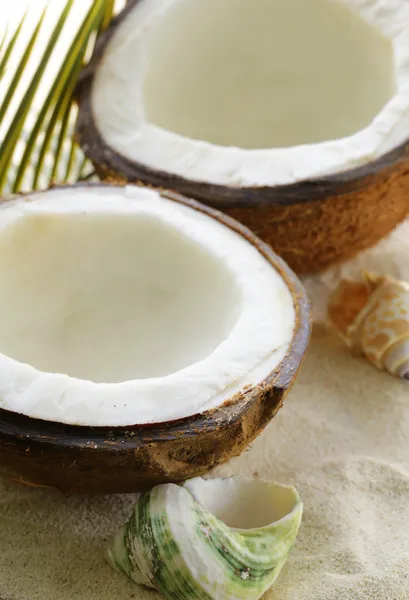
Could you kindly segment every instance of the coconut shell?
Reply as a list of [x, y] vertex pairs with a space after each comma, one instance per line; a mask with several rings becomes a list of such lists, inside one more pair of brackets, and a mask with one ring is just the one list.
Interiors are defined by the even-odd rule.
[[245, 187], [216, 185], [191, 181], [129, 160], [109, 147], [98, 131], [92, 112], [91, 93], [94, 76], [106, 48], [115, 30], [139, 0], [131, 0], [100, 38], [91, 61], [85, 68], [78, 83], [76, 94], [79, 103], [78, 140], [86, 154], [93, 163], [99, 176], [112, 181], [139, 183], [176, 191], [226, 213], [250, 228], [256, 235], [272, 246], [275, 252], [284, 258], [294, 271], [301, 274], [316, 272], [352, 257], [358, 252], [374, 245], [409, 214], [409, 139], [393, 151], [363, 166], [318, 179], [303, 181], [290, 185], [267, 187]]
[[[305, 289], [287, 265], [265, 244], [246, 228], [219, 212], [172, 193], [162, 193], [168, 199], [181, 203], [210, 216], [242, 236], [264, 256], [282, 276], [293, 298], [296, 314], [296, 322], [288, 353], [276, 370], [256, 386], [242, 391], [219, 408], [176, 421], [128, 427], [91, 427], [67, 425], [35, 419], [6, 410], [0, 410], [0, 473], [26, 485], [53, 487], [65, 492], [110, 493], [134, 492], [149, 488], [156, 484], [181, 481], [204, 474], [214, 467], [241, 453], [257, 437], [279, 410], [287, 393], [294, 382], [309, 341], [310, 331], [310, 306]], [[85, 189], [96, 184], [81, 184]]]

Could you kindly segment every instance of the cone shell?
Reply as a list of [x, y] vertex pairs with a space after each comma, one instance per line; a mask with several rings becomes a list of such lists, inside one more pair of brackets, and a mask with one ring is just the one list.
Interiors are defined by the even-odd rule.
[[366, 356], [369, 361], [380, 370], [385, 370], [394, 376], [402, 379], [409, 380], [409, 284], [386, 276], [378, 277], [365, 273], [362, 281], [343, 280], [330, 298], [328, 308], [328, 316], [331, 323], [351, 349]]

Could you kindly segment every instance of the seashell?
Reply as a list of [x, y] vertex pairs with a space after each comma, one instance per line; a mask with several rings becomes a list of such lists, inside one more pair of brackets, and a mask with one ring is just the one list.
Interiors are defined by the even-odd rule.
[[328, 319], [338, 332], [352, 351], [365, 355], [370, 362], [379, 369], [387, 371], [392, 375], [402, 379], [409, 380], [409, 284], [386, 276], [375, 276], [368, 273], [363, 273], [363, 281], [342, 280], [337, 288], [330, 297], [328, 307]]
[[112, 566], [139, 585], [157, 590], [170, 600], [181, 600], [195, 598], [199, 600], [258, 599], [274, 583], [287, 559], [296, 538], [302, 518], [302, 505], [296, 489], [270, 482], [240, 478], [206, 480], [198, 478], [187, 481], [183, 487], [174, 484], [160, 485], [139, 496], [130, 520], [118, 532], [108, 550], [108, 560]]

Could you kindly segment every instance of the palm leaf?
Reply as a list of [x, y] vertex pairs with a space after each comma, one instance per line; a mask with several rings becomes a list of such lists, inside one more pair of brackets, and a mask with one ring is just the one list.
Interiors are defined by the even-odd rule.
[[[7, 39], [7, 33], [8, 35], [7, 29], [6, 29], [0, 42], [0, 57], [1, 59], [2, 55], [3, 48]], [[0, 75], [1, 77], [1, 72], [3, 71], [0, 71]]]
[[[0, 124], [1, 124], [13, 98], [17, 87], [26, 68], [39, 34], [45, 14], [45, 10], [41, 16], [39, 21], [25, 49], [22, 57], [12, 80], [5, 95], [5, 97], [0, 108]], [[10, 43], [5, 55], [6, 63], [10, 55], [9, 52]], [[17, 30], [18, 33], [22, 25], [24, 17]], [[14, 36], [12, 41], [14, 47], [14, 44], [17, 38]], [[2, 72], [1, 67], [0, 68], [0, 72]]]
[[[3, 186], [7, 178], [8, 169], [12, 161], [13, 155], [19, 140], [24, 124], [26, 118], [32, 105], [34, 98], [46, 69], [49, 63], [50, 57], [56, 45], [73, 4], [74, 0], [69, 0], [61, 14], [47, 44], [43, 55], [36, 71], [16, 112], [2, 144], [2, 152], [0, 158], [0, 188]], [[36, 29], [41, 28], [41, 19]], [[25, 52], [22, 59], [25, 60]]]
[[[66, 110], [71, 108], [71, 104], [72, 96], [77, 78], [83, 64], [84, 57], [87, 49], [87, 43], [95, 25], [96, 20], [99, 16], [101, 20], [105, 16], [102, 12], [101, 3], [96, 2], [92, 6], [89, 12], [75, 38], [57, 77], [53, 87], [46, 102], [48, 101], [47, 108], [56, 100], [48, 125], [44, 140], [40, 152], [32, 184], [33, 189], [38, 187], [39, 179], [41, 175], [45, 157], [55, 132], [55, 125], [60, 122]], [[52, 171], [56, 171], [54, 167]]]
[[76, 0], [67, 0], [54, 28], [48, 35], [45, 49], [20, 101], [16, 100], [22, 79], [31, 63], [33, 52], [40, 35], [44, 40], [44, 17], [46, 12], [41, 15], [28, 40], [22, 36], [25, 16], [8, 40], [7, 32], [0, 43], [0, 76], [4, 73], [11, 57], [19, 50], [18, 64], [5, 91], [0, 96], [0, 125], [12, 112], [10, 124], [1, 138], [0, 173], [0, 194], [5, 194], [44, 188], [53, 183], [68, 183], [88, 176], [93, 169], [75, 142], [74, 135], [77, 111], [73, 101], [73, 93], [80, 70], [91, 52], [98, 33], [108, 25], [115, 11], [116, 0], [93, 0], [83, 20], [66, 51], [57, 74], [40, 108], [35, 111], [34, 107], [38, 91], [44, 82], [44, 75], [54, 55], [55, 48], [64, 32], [69, 15], [76, 7]]
[[[2, 77], [6, 71], [7, 65], [13, 50], [18, 39], [25, 20], [26, 15], [24, 15], [19, 24], [14, 34], [8, 44], [5, 51], [0, 64], [0, 77]], [[4, 34], [2, 41], [2, 48], [7, 38], [7, 30]]]

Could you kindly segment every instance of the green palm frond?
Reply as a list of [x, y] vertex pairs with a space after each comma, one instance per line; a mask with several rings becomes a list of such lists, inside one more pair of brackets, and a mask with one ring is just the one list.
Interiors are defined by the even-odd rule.
[[[57, 73], [40, 107], [36, 106], [37, 93], [45, 84], [45, 74], [55, 54], [57, 45], [65, 32], [70, 15], [85, 0], [67, 0], [52, 31], [45, 31], [46, 8], [28, 36], [23, 34], [27, 19], [25, 15], [12, 33], [5, 32], [0, 39], [0, 80], [8, 73], [9, 79], [0, 91], [0, 129], [0, 164], [0, 195], [45, 188], [54, 183], [70, 183], [89, 176], [93, 170], [74, 139], [77, 110], [73, 100], [73, 93], [80, 70], [90, 55], [98, 33], [108, 25], [116, 9], [124, 4], [115, 0], [92, 0], [88, 11], [66, 50]], [[28, 76], [33, 67], [33, 54], [41, 37], [43, 45], [45, 36], [47, 36], [44, 50], [39, 58], [32, 75]], [[10, 75], [10, 61], [17, 55], [17, 64]], [[23, 85], [24, 78], [29, 82]]]
[[[0, 64], [0, 77], [2, 77], [6, 70], [8, 62], [10, 58], [11, 54], [18, 39], [23, 25], [25, 20], [25, 15], [24, 15], [12, 37], [9, 42], [2, 56]], [[5, 43], [7, 39], [7, 30], [6, 30], [2, 39], [1, 50], [2, 50]]]

